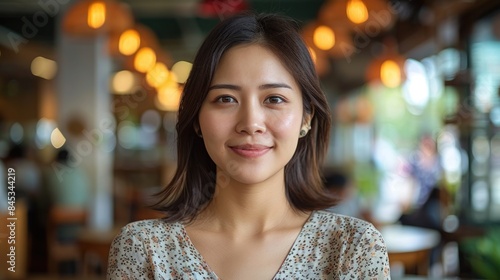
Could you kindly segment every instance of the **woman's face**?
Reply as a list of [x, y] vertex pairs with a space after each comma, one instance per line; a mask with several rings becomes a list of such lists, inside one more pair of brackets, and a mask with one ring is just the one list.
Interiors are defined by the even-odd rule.
[[272, 178], [276, 179], [284, 178], [284, 167], [291, 159], [296, 149], [300, 130], [303, 124], [303, 108], [302, 95], [297, 83], [278, 58], [268, 49], [257, 44], [247, 44], [233, 47], [224, 54], [214, 74], [208, 94], [203, 103], [199, 115], [199, 123], [203, 139], [208, 153], [217, 166], [218, 178], [223, 174], [232, 180], [245, 184], [255, 184], [263, 182]]

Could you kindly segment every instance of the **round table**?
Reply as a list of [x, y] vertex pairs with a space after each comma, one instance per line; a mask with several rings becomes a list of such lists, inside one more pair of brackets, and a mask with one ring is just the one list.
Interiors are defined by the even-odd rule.
[[391, 265], [397, 262], [404, 264], [405, 272], [415, 272], [420, 275], [426, 275], [428, 268], [430, 251], [439, 244], [441, 238], [439, 231], [411, 226], [396, 225], [385, 225], [380, 230], [386, 244]]

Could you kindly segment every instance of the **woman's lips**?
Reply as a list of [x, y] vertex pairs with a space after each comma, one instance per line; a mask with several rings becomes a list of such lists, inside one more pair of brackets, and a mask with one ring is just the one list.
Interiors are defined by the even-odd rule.
[[259, 157], [267, 153], [272, 147], [261, 145], [249, 145], [245, 144], [245, 145], [230, 146], [231, 150], [242, 157], [253, 158]]

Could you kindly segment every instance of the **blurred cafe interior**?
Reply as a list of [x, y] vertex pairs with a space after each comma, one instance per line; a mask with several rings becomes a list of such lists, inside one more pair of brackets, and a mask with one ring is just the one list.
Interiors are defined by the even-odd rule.
[[[166, 185], [176, 167], [175, 124], [179, 100], [196, 52], [208, 32], [222, 19], [246, 10], [281, 13], [296, 19], [310, 51], [333, 115], [330, 145], [324, 168], [325, 186], [343, 197], [342, 202], [330, 210], [368, 220], [380, 230], [387, 243], [393, 279], [498, 279], [500, 272], [500, 0], [491, 0], [1, 0], [0, 5], [0, 256], [0, 279], [105, 279], [109, 246], [120, 227], [132, 221], [162, 216], [147, 206], [154, 202], [153, 194]], [[8, 270], [13, 257], [16, 271]], [[15, 242], [14, 258], [10, 242], [13, 238]]]

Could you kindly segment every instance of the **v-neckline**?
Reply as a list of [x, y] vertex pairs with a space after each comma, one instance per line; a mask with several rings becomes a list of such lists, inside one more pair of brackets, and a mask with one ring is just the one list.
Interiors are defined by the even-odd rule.
[[[273, 280], [278, 276], [291, 260], [291, 254], [295, 249], [295, 248], [305, 233], [316, 211], [312, 211], [311, 213], [302, 226], [298, 234], [288, 252], [285, 258], [276, 272], [272, 278]], [[202, 255], [195, 246], [188, 234], [185, 227], [181, 222], [179, 224], [181, 228], [184, 239], [187, 243], [188, 246], [195, 255], [195, 256], [201, 263], [204, 268], [213, 276], [217, 279], [222, 280], [209, 265]]]

